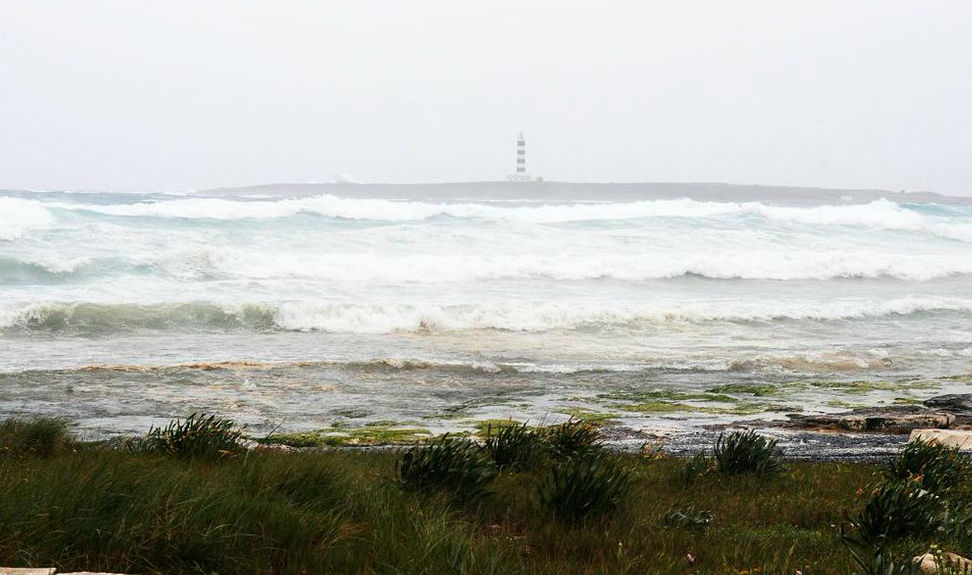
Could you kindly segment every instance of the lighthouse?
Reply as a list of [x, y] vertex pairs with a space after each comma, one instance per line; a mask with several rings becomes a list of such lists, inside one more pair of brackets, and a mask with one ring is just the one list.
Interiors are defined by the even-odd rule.
[[524, 134], [520, 132], [517, 138], [516, 147], [516, 156], [514, 173], [508, 175], [507, 178], [510, 181], [518, 181], [525, 182], [534, 179], [526, 172], [526, 144]]

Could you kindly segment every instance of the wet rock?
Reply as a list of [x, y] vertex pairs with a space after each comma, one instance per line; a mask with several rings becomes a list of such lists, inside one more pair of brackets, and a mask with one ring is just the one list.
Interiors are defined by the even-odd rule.
[[962, 450], [972, 450], [972, 430], [915, 429], [910, 432], [909, 441], [917, 440], [938, 443], [950, 447], [956, 447]]
[[940, 411], [951, 413], [956, 416], [956, 424], [962, 426], [972, 426], [972, 394], [948, 394], [937, 396], [924, 401], [923, 404], [928, 407]]
[[937, 575], [939, 572], [939, 566], [943, 567], [942, 573], [961, 575], [972, 575], [972, 561], [953, 553], [947, 552], [940, 555], [936, 560], [936, 556], [931, 553], [927, 553], [913, 558], [913, 563], [918, 569], [918, 573], [922, 575]]
[[941, 429], [950, 427], [955, 421], [954, 414], [935, 411], [919, 406], [900, 406], [898, 407], [861, 408], [846, 413], [805, 415], [803, 414], [788, 414], [789, 421], [782, 423], [783, 427], [804, 429], [833, 430], [855, 432], [870, 432], [900, 434], [907, 434], [913, 430], [926, 428]]
[[967, 394], [949, 394], [933, 397], [924, 401], [923, 404], [928, 407], [951, 412], [959, 412], [972, 413], [972, 393]]

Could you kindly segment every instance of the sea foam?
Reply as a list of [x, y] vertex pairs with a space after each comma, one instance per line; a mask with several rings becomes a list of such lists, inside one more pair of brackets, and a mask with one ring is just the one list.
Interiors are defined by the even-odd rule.
[[112, 205], [34, 202], [33, 209], [42, 210], [46, 207], [92, 212], [111, 216], [222, 220], [287, 218], [305, 214], [336, 218], [396, 222], [418, 221], [444, 216], [458, 218], [502, 220], [509, 219], [541, 224], [593, 221], [609, 221], [654, 218], [688, 218], [697, 219], [734, 217], [751, 218], [813, 226], [865, 226], [871, 228], [920, 232], [972, 243], [972, 224], [948, 222], [884, 199], [865, 204], [803, 207], [775, 206], [757, 202], [709, 202], [686, 199], [641, 201], [624, 203], [581, 203], [532, 206], [513, 206], [484, 203], [437, 203], [375, 199], [343, 198], [331, 195], [321, 195], [317, 197], [246, 201], [215, 198], [194, 198]]
[[98, 333], [135, 330], [198, 329], [209, 331], [257, 330], [318, 331], [341, 333], [448, 332], [475, 330], [498, 330], [528, 332], [627, 327], [636, 328], [661, 327], [673, 323], [861, 320], [908, 316], [924, 312], [972, 314], [972, 301], [958, 298], [934, 297], [907, 297], [888, 300], [838, 301], [827, 304], [796, 302], [683, 302], [663, 301], [630, 305], [595, 304], [580, 306], [571, 302], [517, 301], [474, 304], [361, 304], [294, 302], [278, 304], [257, 303], [237, 304], [210, 302], [140, 304], [59, 303], [0, 304], [0, 329], [8, 331], [36, 331]]

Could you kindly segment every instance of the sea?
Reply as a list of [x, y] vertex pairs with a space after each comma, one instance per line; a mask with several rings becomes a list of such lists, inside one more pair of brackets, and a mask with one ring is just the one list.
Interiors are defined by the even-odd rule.
[[615, 194], [596, 184], [568, 194], [513, 183], [496, 185], [500, 195], [439, 186], [435, 195], [413, 186], [384, 186], [378, 195], [350, 184], [171, 193], [0, 191], [0, 417], [51, 415], [63, 417], [89, 438], [132, 433], [196, 412], [224, 414], [256, 433], [395, 426], [431, 433], [472, 430], [482, 421], [500, 419], [553, 423], [573, 417], [612, 424], [621, 438], [705, 429], [730, 423], [783, 421], [792, 414], [841, 412], [855, 407], [916, 404], [934, 395], [972, 391], [972, 201], [909, 201], [908, 195], [762, 194], [758, 200], [732, 194]]

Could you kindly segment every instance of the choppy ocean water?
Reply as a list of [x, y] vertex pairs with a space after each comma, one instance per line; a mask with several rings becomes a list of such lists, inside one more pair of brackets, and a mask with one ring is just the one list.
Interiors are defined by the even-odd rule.
[[775, 418], [792, 411], [834, 411], [852, 406], [914, 402], [939, 393], [969, 390], [972, 371], [972, 206], [880, 201], [840, 204], [669, 199], [609, 201], [545, 198], [455, 200], [351, 198], [336, 186], [333, 193], [304, 196], [223, 194], [218, 197], [159, 194], [0, 192], [0, 415], [63, 414], [94, 434], [142, 431], [150, 424], [201, 409], [230, 415], [258, 430], [280, 425], [295, 430], [391, 420], [434, 430], [461, 428], [483, 418], [503, 417], [555, 421], [574, 413], [607, 413], [633, 429], [676, 430], [736, 419]]

